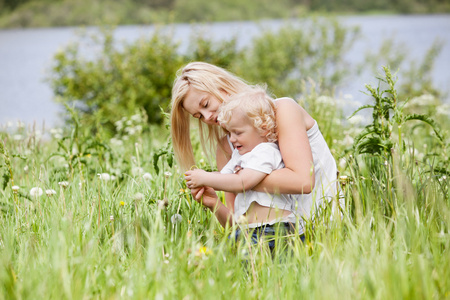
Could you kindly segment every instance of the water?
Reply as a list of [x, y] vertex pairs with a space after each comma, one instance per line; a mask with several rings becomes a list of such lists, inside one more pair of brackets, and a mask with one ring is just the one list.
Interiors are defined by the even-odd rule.
[[[49, 83], [45, 81], [48, 76], [54, 54], [65, 47], [69, 43], [78, 39], [78, 28], [50, 28], [48, 29], [32, 29], [0, 30], [0, 125], [20, 120], [28, 124], [35, 123], [40, 126], [45, 122], [47, 128], [60, 125], [59, 114], [63, 109], [53, 101], [53, 94]], [[340, 18], [345, 25], [360, 25], [362, 37], [346, 56], [353, 61], [361, 61], [367, 51], [377, 49], [386, 38], [394, 38], [402, 43], [407, 47], [410, 57], [419, 61], [437, 38], [444, 42], [444, 46], [436, 61], [433, 77], [434, 83], [439, 89], [449, 92], [450, 74], [449, 70], [450, 64], [450, 15], [418, 15], [414, 16], [357, 16]], [[276, 29], [283, 25], [283, 20], [264, 21], [260, 24], [252, 22], [234, 22], [214, 23], [200, 26], [193, 26], [185, 24], [176, 25], [171, 29], [175, 39], [181, 43], [181, 50], [185, 49], [190, 35], [195, 31], [202, 30], [207, 36], [224, 39], [230, 38], [234, 36], [238, 36], [238, 45], [245, 45], [264, 28]], [[141, 37], [150, 36], [156, 28], [152, 26], [119, 26], [115, 32], [115, 36], [119, 40], [131, 42]], [[366, 72], [352, 79], [350, 84], [342, 88], [341, 92], [352, 95], [354, 99], [363, 99], [361, 92], [364, 88], [365, 83], [376, 85], [376, 80], [371, 72]], [[91, 55], [96, 50], [86, 44], [83, 50], [86, 55]]]

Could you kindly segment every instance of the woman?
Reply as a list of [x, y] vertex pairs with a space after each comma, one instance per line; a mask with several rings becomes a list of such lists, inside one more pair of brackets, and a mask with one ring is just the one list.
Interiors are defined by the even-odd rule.
[[[262, 182], [256, 186], [253, 190], [276, 194], [302, 194], [298, 196], [299, 207], [298, 211], [306, 218], [311, 217], [312, 207], [326, 203], [335, 197], [337, 193], [336, 179], [337, 175], [336, 163], [314, 119], [300, 106], [291, 98], [280, 98], [275, 100], [276, 108], [276, 118], [278, 134], [278, 143], [285, 167], [266, 176]], [[187, 65], [179, 71], [172, 90], [171, 131], [175, 156], [181, 167], [187, 170], [195, 164], [190, 137], [190, 116], [199, 119], [200, 137], [202, 145], [208, 154], [210, 147], [216, 146], [216, 157], [217, 167], [220, 171], [230, 159], [232, 152], [226, 133], [219, 125], [217, 121], [217, 111], [221, 104], [227, 101], [228, 96], [248, 91], [252, 87], [241, 79], [221, 68], [204, 62], [194, 62]], [[209, 188], [192, 189], [193, 197], [214, 212], [220, 223], [224, 226], [232, 222], [229, 211], [219, 200], [213, 189]], [[234, 207], [234, 193], [225, 193], [226, 206], [231, 209]]]

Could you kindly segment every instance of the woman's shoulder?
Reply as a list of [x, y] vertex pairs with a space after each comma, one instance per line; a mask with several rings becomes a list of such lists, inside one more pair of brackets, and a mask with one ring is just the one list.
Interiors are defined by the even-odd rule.
[[307, 131], [308, 130], [315, 125], [315, 121], [309, 114], [298, 102], [291, 98], [287, 97], [281, 97], [283, 98], [278, 98], [274, 100], [277, 110], [277, 122], [283, 121], [289, 124], [292, 121], [301, 119], [304, 123]]

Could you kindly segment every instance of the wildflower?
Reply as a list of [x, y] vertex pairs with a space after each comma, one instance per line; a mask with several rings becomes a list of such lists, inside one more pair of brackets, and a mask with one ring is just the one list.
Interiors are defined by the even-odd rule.
[[172, 214], [171, 221], [174, 225], [175, 224], [182, 222], [182, 218], [183, 219], [181, 215], [179, 214], [174, 214], [173, 216]]
[[388, 161], [386, 159], [384, 162], [385, 167], [386, 166], [388, 166]]
[[340, 169], [345, 169], [345, 168], [347, 164], [347, 162], [345, 158], [341, 158], [340, 160], [339, 158], [339, 165]]
[[120, 206], [122, 206], [122, 208], [125, 204], [125, 202], [124, 201], [120, 201]]
[[18, 141], [23, 139], [23, 136], [19, 134], [15, 134], [13, 137], [14, 140]]
[[17, 193], [20, 188], [20, 187], [15, 185], [11, 187], [13, 188], [12, 189], [14, 193]]
[[343, 140], [344, 144], [347, 145], [352, 145], [354, 143], [354, 139], [347, 134]]
[[153, 179], [151, 174], [147, 172], [143, 174], [143, 179], [146, 180], [152, 180]]
[[114, 216], [112, 215], [110, 215], [110, 221], [113, 222], [114, 220]]
[[139, 201], [143, 200], [144, 199], [144, 195], [141, 193], [136, 193], [134, 196], [134, 200]]
[[43, 190], [41, 188], [37, 187], [33, 187], [30, 191], [30, 195], [33, 197], [39, 197], [43, 194]]
[[24, 167], [24, 172], [27, 173], [29, 172], [29, 167], [27, 166]]
[[173, 176], [172, 175], [172, 173], [170, 172], [165, 172], [164, 174], [166, 178]]
[[168, 201], [166, 197], [165, 199], [161, 200], [159, 200], [157, 201], [158, 207], [158, 208], [162, 210], [163, 209], [168, 205]]
[[112, 181], [116, 180], [116, 176], [115, 175], [111, 175], [110, 178]]
[[50, 197], [56, 194], [56, 191], [52, 189], [47, 189], [45, 192], [48, 197]]
[[70, 182], [64, 181], [60, 182], [57, 183], [61, 186], [60, 187], [64, 188], [64, 189], [68, 187], [69, 183]]
[[97, 174], [101, 180], [107, 181], [111, 180], [111, 176], [107, 173], [100, 173], [102, 174]]
[[200, 247], [196, 253], [197, 256], [207, 256], [213, 253], [212, 252], [209, 248], [208, 248], [205, 246], [201, 247]]

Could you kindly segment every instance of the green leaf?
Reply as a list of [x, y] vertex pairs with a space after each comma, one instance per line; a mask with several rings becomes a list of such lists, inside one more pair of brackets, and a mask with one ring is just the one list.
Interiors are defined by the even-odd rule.
[[412, 114], [408, 114], [410, 115], [405, 116], [405, 122], [407, 121], [414, 120], [418, 120], [426, 123], [430, 125], [436, 134], [436, 135], [441, 142], [443, 142], [443, 138], [440, 133], [437, 125], [435, 121], [428, 116], [426, 115]]

